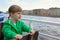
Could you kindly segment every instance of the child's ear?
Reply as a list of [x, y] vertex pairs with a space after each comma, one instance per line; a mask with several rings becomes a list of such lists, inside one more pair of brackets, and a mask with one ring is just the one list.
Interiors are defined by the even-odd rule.
[[14, 15], [14, 13], [10, 13], [10, 15]]

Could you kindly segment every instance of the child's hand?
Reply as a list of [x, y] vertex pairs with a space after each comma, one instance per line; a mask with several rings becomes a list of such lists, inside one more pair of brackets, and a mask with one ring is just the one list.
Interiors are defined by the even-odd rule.
[[36, 34], [35, 33], [35, 30], [31, 30], [30, 33], [32, 35]]
[[22, 35], [17, 34], [15, 37], [15, 38], [20, 40], [21, 38], [22, 40]]

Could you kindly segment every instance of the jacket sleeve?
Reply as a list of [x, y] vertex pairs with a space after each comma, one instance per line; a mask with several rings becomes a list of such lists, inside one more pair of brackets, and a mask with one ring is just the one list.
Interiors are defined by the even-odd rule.
[[29, 31], [33, 29], [31, 27], [27, 25], [22, 21], [22, 28], [24, 32], [31, 32]]
[[10, 38], [14, 38], [16, 34], [16, 32], [15, 34], [12, 30], [11, 32], [11, 26], [10, 26], [7, 24], [3, 24], [2, 32], [5, 37]]

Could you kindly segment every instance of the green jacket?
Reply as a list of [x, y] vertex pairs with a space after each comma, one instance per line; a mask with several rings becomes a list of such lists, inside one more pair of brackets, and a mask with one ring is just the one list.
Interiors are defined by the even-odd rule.
[[13, 39], [16, 35], [17, 34], [23, 35], [22, 34], [22, 32], [30, 32], [28, 31], [32, 30], [32, 28], [26, 25], [22, 20], [18, 20], [16, 21], [16, 25], [14, 25], [14, 23], [10, 20], [12, 19], [8, 19], [8, 20], [4, 22], [2, 32], [4, 36], [4, 40], [8, 40]]

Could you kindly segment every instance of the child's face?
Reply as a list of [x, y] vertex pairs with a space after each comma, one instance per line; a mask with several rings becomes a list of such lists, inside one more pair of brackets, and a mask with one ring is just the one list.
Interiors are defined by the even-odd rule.
[[17, 20], [21, 19], [21, 16], [22, 12], [17, 12], [13, 14], [12, 12], [12, 16], [11, 14], [12, 18], [15, 18], [13, 19]]

